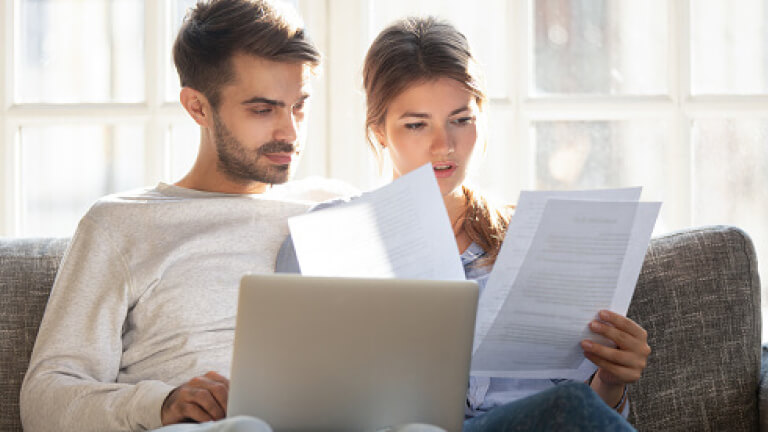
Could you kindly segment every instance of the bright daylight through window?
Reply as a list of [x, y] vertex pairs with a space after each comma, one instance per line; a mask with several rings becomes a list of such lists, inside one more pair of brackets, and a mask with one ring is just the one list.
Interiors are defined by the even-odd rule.
[[[293, 0], [311, 35], [325, 54], [323, 70], [314, 83], [316, 94], [307, 150], [299, 174], [338, 178], [364, 189], [380, 184], [368, 167], [354, 166], [338, 158], [368, 157], [362, 130], [364, 112], [360, 76], [363, 54], [375, 35], [392, 20], [410, 14], [432, 14], [450, 20], [465, 33], [483, 65], [491, 101], [485, 157], [474, 173], [473, 181], [505, 202], [514, 202], [520, 189], [577, 189], [643, 185], [643, 199], [664, 201], [656, 233], [705, 224], [730, 224], [744, 229], [754, 240], [759, 256], [768, 256], [768, 70], [768, 0], [655, 0], [633, 1], [593, 0], [483, 0], [483, 7], [466, 8], [451, 0], [331, 1]], [[98, 196], [180, 178], [191, 165], [197, 150], [198, 129], [178, 105], [178, 79], [170, 58], [172, 40], [192, 0], [15, 0], [3, 2], [0, 27], [4, 67], [0, 89], [1, 187], [0, 236], [71, 236], [78, 220]], [[762, 274], [768, 274], [768, 259], [762, 259]]]

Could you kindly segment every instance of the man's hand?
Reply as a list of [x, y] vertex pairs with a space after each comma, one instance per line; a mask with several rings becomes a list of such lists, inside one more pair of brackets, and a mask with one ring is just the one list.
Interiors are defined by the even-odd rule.
[[639, 380], [647, 364], [647, 360], [651, 350], [647, 342], [647, 332], [639, 325], [630, 319], [616, 313], [604, 310], [599, 313], [600, 321], [590, 321], [590, 330], [607, 338], [616, 344], [616, 348], [607, 347], [587, 340], [581, 341], [585, 357], [598, 366], [597, 379], [592, 386], [609, 405], [613, 405], [612, 401], [617, 401], [621, 396], [625, 385]]
[[226, 414], [229, 385], [229, 380], [215, 372], [208, 372], [204, 376], [196, 377], [176, 388], [169, 394], [162, 405], [161, 416], [162, 424], [167, 425], [187, 421], [202, 422], [223, 419]]

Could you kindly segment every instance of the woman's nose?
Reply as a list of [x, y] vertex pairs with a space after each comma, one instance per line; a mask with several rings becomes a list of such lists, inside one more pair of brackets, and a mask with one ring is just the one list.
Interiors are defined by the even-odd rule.
[[433, 134], [430, 149], [431, 153], [437, 155], [444, 154], [448, 154], [453, 152], [453, 146], [449, 135], [443, 130], [439, 129], [435, 129], [434, 136]]

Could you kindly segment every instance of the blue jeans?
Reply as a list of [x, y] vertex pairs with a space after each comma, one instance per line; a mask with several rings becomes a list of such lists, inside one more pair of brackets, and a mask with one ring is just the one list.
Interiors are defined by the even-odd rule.
[[463, 432], [481, 432], [492, 431], [496, 432], [519, 431], [636, 431], [620, 414], [605, 404], [601, 398], [584, 383], [565, 383], [517, 401], [497, 407], [482, 415], [464, 421]]

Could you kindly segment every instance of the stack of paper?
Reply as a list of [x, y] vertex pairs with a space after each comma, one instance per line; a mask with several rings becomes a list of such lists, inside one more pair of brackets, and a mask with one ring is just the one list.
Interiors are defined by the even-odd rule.
[[631, 299], [661, 204], [639, 202], [640, 188], [614, 190], [554, 192], [523, 192], [506, 234], [505, 240], [479, 304], [472, 368], [473, 375], [483, 376], [526, 378], [561, 378], [584, 379], [594, 371], [594, 365], [583, 357], [580, 341], [586, 338], [607, 344], [589, 331], [587, 325], [602, 308], [625, 315]]
[[346, 204], [290, 218], [288, 222], [302, 274], [310, 276], [331, 276], [420, 279], [464, 280], [465, 276], [449, 219], [431, 165], [427, 164], [381, 188], [367, 193]]
[[[579, 342], [586, 337], [601, 342], [586, 326], [602, 308], [626, 314], [661, 203], [638, 202], [641, 188], [611, 190], [554, 192], [522, 192], [506, 237], [479, 303], [472, 367], [473, 376], [583, 379], [593, 372], [595, 366], [585, 359]], [[465, 279], [454, 236], [431, 166], [427, 164], [387, 185], [343, 205], [291, 218], [289, 224], [302, 274], [318, 276], [349, 276], [430, 279]]]

